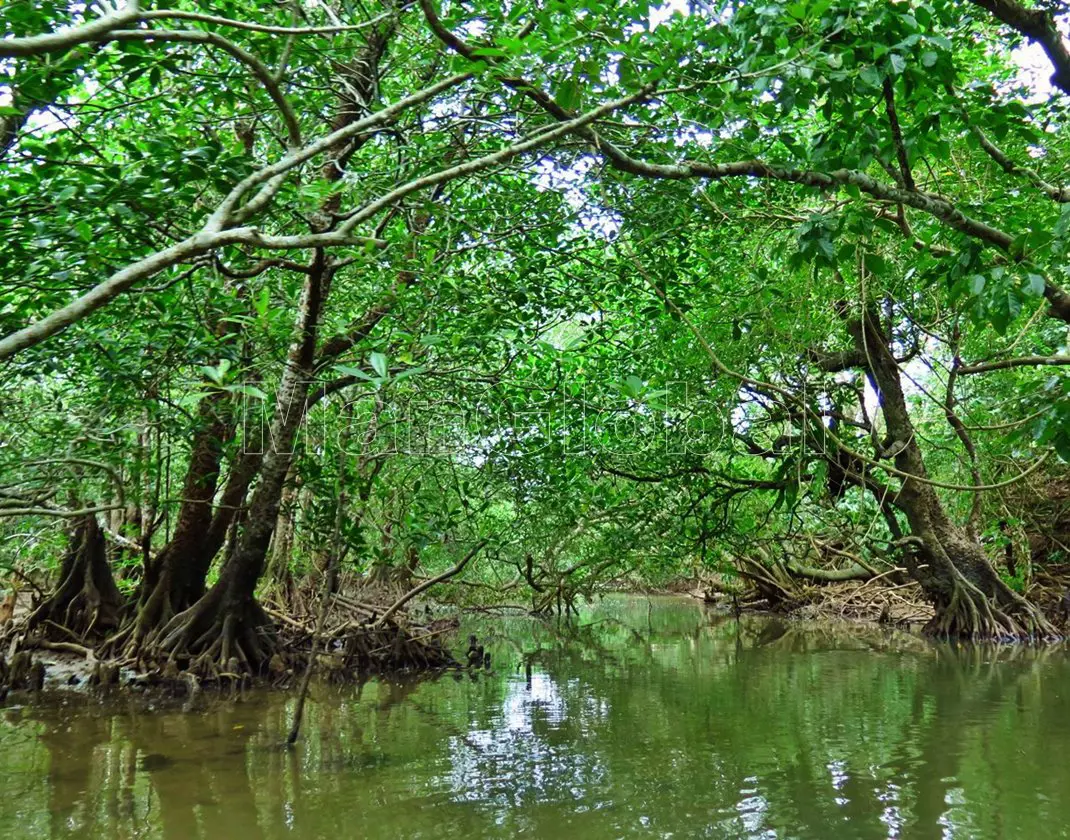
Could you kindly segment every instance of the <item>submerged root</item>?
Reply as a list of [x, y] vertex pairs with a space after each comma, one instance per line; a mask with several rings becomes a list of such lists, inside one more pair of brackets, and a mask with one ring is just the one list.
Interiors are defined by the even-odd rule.
[[355, 671], [364, 674], [406, 670], [425, 670], [450, 667], [457, 663], [442, 643], [438, 633], [422, 628], [412, 628], [389, 623], [380, 627], [370, 626], [352, 628], [337, 635], [334, 644], [340, 651], [342, 667], [347, 671]]
[[925, 589], [935, 609], [934, 617], [924, 629], [929, 636], [977, 641], [1041, 641], [1058, 639], [1059, 633], [1037, 605], [1010, 588], [996, 572], [980, 545], [959, 540], [933, 540], [921, 545], [920, 558], [926, 562], [924, 575], [920, 579], [927, 582]]

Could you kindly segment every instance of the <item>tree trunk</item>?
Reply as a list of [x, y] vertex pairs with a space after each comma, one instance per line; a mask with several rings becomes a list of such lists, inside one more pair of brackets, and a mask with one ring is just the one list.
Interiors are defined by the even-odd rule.
[[127, 632], [115, 640], [129, 644], [128, 652], [134, 653], [149, 634], [164, 625], [176, 614], [188, 608], [194, 599], [190, 598], [207, 547], [206, 540], [213, 518], [213, 501], [216, 493], [224, 447], [234, 434], [234, 421], [227, 416], [228, 395], [222, 391], [216, 391], [201, 400], [198, 409], [198, 426], [192, 445], [189, 464], [184, 482], [182, 502], [172, 537], [153, 561], [146, 561], [144, 578], [138, 594], [137, 608]]
[[192, 604], [205, 594], [207, 576], [213, 561], [226, 541], [227, 535], [243, 508], [249, 487], [258, 475], [263, 462], [263, 454], [258, 452], [243, 452], [233, 465], [209, 526], [198, 551], [189, 556], [188, 568], [185, 578], [185, 604]]
[[89, 638], [114, 628], [122, 601], [106, 559], [106, 547], [104, 535], [94, 514], [86, 514], [77, 520], [70, 538], [69, 548], [62, 564], [59, 582], [55, 590], [30, 616], [28, 625], [31, 629], [42, 627], [47, 621], [56, 624], [83, 638]]
[[296, 508], [299, 486], [296, 478], [285, 484], [282, 494], [279, 513], [272, 544], [268, 575], [270, 591], [282, 604], [290, 604], [294, 594], [294, 581], [290, 565], [293, 552], [293, 545], [295, 530]]
[[315, 358], [316, 335], [322, 305], [333, 271], [322, 252], [317, 252], [307, 277], [299, 307], [294, 342], [289, 352], [280, 384], [258, 484], [248, 508], [248, 516], [234, 552], [224, 564], [219, 580], [188, 609], [174, 617], [162, 630], [158, 647], [172, 659], [192, 657], [192, 669], [211, 673], [259, 670], [268, 663], [274, 648], [273, 627], [254, 597], [278, 515], [283, 491], [297, 434], [305, 415], [305, 403]]
[[[276, 523], [297, 434], [305, 417], [311, 377], [315, 368], [318, 327], [335, 269], [322, 249], [317, 249], [308, 268], [297, 312], [294, 337], [279, 386], [265, 454], [259, 466], [259, 482], [251, 500], [235, 551], [225, 562], [218, 581], [186, 610], [173, 618], [160, 633], [159, 649], [173, 661], [181, 656], [194, 657], [194, 670], [258, 670], [268, 663], [274, 647], [273, 627], [254, 597], [255, 589], [264, 570], [266, 555]], [[380, 61], [398, 22], [394, 13], [367, 34], [365, 45], [349, 67], [340, 69], [345, 82], [334, 120], [335, 129], [358, 119], [377, 94]], [[331, 150], [319, 172], [330, 184], [340, 181], [350, 156], [371, 134], [345, 147]], [[340, 207], [341, 192], [331, 192], [321, 205], [321, 217], [315, 224], [327, 224]], [[221, 521], [212, 521], [210, 538], [221, 540], [226, 531]]]
[[927, 630], [937, 636], [972, 638], [1029, 638], [1056, 634], [1037, 607], [1008, 587], [992, 566], [981, 544], [950, 518], [934, 487], [925, 481], [928, 476], [901, 385], [898, 366], [891, 349], [891, 342], [871, 309], [847, 326], [857, 350], [863, 355], [877, 391], [891, 444], [898, 451], [894, 458], [897, 469], [912, 476], [904, 479], [893, 503], [905, 514], [911, 534], [901, 542], [906, 546], [905, 561], [909, 571], [935, 607], [935, 615]]

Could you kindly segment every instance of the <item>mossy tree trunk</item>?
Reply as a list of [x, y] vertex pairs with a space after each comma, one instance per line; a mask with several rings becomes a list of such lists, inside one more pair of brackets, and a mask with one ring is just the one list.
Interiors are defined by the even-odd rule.
[[927, 629], [935, 635], [968, 638], [1026, 638], [1055, 635], [1055, 631], [1036, 606], [1010, 588], [999, 576], [978, 539], [972, 534], [974, 530], [953, 521], [929, 477], [901, 383], [900, 370], [892, 350], [892, 342], [873, 310], [867, 310], [862, 317], [847, 324], [853, 343], [876, 387], [897, 469], [906, 475], [892, 502], [903, 514], [909, 526], [909, 536], [904, 540], [906, 564], [912, 577], [918, 582], [935, 609], [935, 616]]
[[[353, 346], [348, 340], [324, 349], [317, 360], [318, 328], [336, 269], [321, 247], [302, 271], [305, 277], [295, 320], [294, 335], [279, 384], [265, 452], [257, 472], [258, 484], [248, 505], [234, 549], [225, 560], [218, 581], [150, 638], [149, 653], [164, 655], [171, 661], [188, 658], [195, 671], [261, 670], [269, 661], [274, 647], [273, 627], [255, 596], [277, 520], [299, 430], [305, 418], [312, 376], [320, 363]], [[352, 63], [339, 69], [342, 85], [331, 128], [338, 129], [359, 119], [377, 95], [380, 62], [398, 23], [397, 10], [391, 7], [391, 14], [367, 33], [365, 44]], [[340, 181], [354, 152], [374, 135], [368, 134], [328, 153], [319, 173], [328, 184]], [[341, 193], [332, 192], [324, 199], [313, 225], [329, 229], [340, 209]], [[189, 580], [188, 596], [204, 586], [208, 566], [204, 563]], [[208, 550], [216, 539], [221, 546], [227, 529], [218, 518], [210, 524]], [[200, 561], [212, 562], [207, 550], [200, 553]], [[367, 322], [370, 330], [381, 315]], [[357, 337], [368, 334], [358, 328]]]
[[213, 502], [216, 494], [225, 445], [234, 437], [234, 423], [228, 416], [228, 395], [221, 390], [203, 397], [198, 408], [198, 426], [194, 436], [183, 491], [182, 501], [172, 537], [155, 558], [146, 560], [144, 577], [138, 595], [136, 607], [127, 628], [132, 651], [155, 629], [161, 626], [190, 605], [189, 594], [201, 563], [200, 559], [207, 550], [206, 539], [213, 520]]

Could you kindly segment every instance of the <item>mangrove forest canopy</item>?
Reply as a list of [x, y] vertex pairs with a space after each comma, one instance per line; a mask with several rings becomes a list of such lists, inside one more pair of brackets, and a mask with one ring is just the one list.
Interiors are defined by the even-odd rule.
[[903, 592], [925, 605], [927, 631], [951, 637], [1045, 640], [1065, 633], [1070, 575], [1070, 57], [1061, 3], [1005, 0], [672, 2], [577, 0], [319, 0], [79, 3], [8, 0], [0, 9], [0, 524], [9, 622], [26, 641], [91, 648], [101, 658], [205, 675], [286, 667], [284, 639], [336, 602], [358, 610], [369, 587], [391, 594], [361, 620], [367, 633], [386, 632], [423, 592], [459, 603], [565, 614], [605, 589], [690, 581], [714, 594], [780, 609], [803, 606], [836, 581], [860, 581], [886, 621]]

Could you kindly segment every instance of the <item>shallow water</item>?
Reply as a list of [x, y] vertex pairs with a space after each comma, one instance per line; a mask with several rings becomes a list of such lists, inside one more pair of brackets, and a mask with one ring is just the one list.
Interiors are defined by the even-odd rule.
[[580, 628], [563, 629], [524, 620], [489, 620], [477, 628], [496, 655], [493, 673], [408, 683], [377, 681], [343, 690], [315, 688], [302, 739], [291, 753], [280, 749], [294, 701], [283, 694], [257, 693], [236, 704], [214, 702], [206, 712], [136, 711], [129, 699], [108, 707], [82, 699], [0, 712], [0, 836], [7, 838], [396, 838], [571, 837], [1043, 838], [1070, 837], [1070, 655], [1063, 649], [958, 649], [856, 628], [787, 624], [771, 619], [724, 620], [684, 600], [612, 598], [583, 616]]

